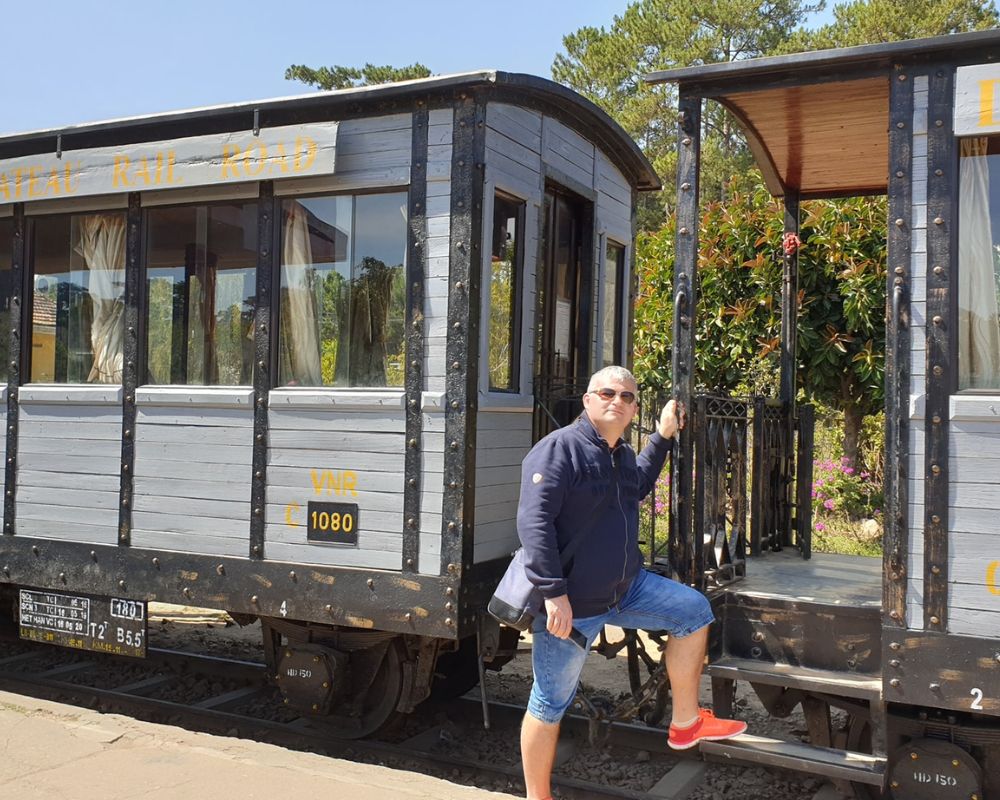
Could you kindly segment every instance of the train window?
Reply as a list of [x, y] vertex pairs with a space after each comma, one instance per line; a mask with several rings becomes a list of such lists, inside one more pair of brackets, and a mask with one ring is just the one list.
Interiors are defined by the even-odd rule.
[[257, 206], [255, 202], [152, 208], [146, 212], [146, 243], [145, 286], [147, 309], [147, 382], [153, 384], [251, 385], [253, 373], [253, 325], [256, 270]]
[[959, 389], [1000, 389], [1000, 252], [1000, 136], [964, 138], [960, 140], [960, 170], [958, 259], [959, 269]]
[[[0, 353], [6, 356], [9, 345], [9, 334], [11, 322], [10, 310], [12, 297], [14, 293], [12, 265], [13, 237], [14, 226], [12, 218], [0, 218]], [[7, 359], [3, 358], [0, 362], [0, 381], [6, 383], [8, 376]]]
[[522, 278], [523, 252], [523, 226], [525, 203], [497, 192], [494, 199], [493, 221], [489, 284], [488, 368], [490, 391], [518, 392], [519, 329], [520, 305], [517, 301]]
[[287, 199], [282, 202], [278, 368], [279, 382], [284, 386], [401, 387], [404, 381], [404, 322], [406, 291], [404, 268], [407, 238], [406, 196], [403, 192]]
[[602, 365], [622, 364], [622, 337], [625, 289], [625, 247], [608, 239], [606, 244], [602, 303], [603, 322]]
[[122, 378], [125, 246], [126, 222], [124, 213], [106, 213], [39, 217], [33, 221], [30, 374], [31, 382], [82, 383], [120, 383]]

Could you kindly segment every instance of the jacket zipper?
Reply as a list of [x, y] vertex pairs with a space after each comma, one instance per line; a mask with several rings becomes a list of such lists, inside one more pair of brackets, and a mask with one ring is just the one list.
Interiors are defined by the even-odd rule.
[[619, 600], [618, 594], [621, 586], [624, 582], [627, 570], [628, 556], [628, 519], [622, 506], [620, 492], [620, 482], [616, 462], [612, 453], [612, 465], [616, 488], [617, 497], [620, 513], [622, 514], [624, 526], [623, 527], [623, 564], [621, 580], [615, 590], [613, 607], [617, 607]]

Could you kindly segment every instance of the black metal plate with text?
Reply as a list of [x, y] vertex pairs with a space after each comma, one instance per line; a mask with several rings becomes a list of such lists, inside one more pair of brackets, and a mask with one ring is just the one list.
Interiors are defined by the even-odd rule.
[[322, 542], [358, 546], [359, 513], [358, 504], [313, 502], [309, 502], [307, 508], [307, 541]]
[[21, 589], [19, 595], [19, 634], [22, 639], [53, 644], [76, 649], [142, 658], [146, 656], [147, 634], [147, 611], [145, 602], [121, 598], [98, 597], [32, 589]]

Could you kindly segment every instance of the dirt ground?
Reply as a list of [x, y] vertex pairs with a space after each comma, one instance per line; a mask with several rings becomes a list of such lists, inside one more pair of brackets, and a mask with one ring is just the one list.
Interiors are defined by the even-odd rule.
[[[254, 624], [241, 629], [224, 612], [196, 608], [150, 604], [150, 645], [173, 649], [197, 651], [214, 655], [262, 661], [260, 625]], [[823, 784], [821, 779], [800, 774], [749, 767], [710, 764], [702, 784], [689, 796], [691, 800], [742, 800], [746, 798], [765, 796], [770, 800], [800, 800], [813, 797]], [[748, 721], [750, 734], [800, 742], [806, 736], [804, 719], [798, 710], [785, 720], [769, 716], [749, 686], [738, 684], [735, 716]], [[623, 651], [618, 657], [609, 659], [595, 653], [589, 656], [580, 682], [586, 696], [614, 701], [628, 691], [627, 661]], [[490, 699], [525, 704], [531, 683], [530, 653], [523, 652], [499, 672], [487, 672], [487, 692]], [[563, 767], [571, 773], [586, 778], [592, 770], [621, 777], [616, 783], [640, 789], [647, 770], [642, 763], [619, 763], [613, 753], [591, 754]], [[499, 747], [497, 758], [516, 757], [516, 741]], [[706, 676], [702, 682], [701, 703], [711, 707], [710, 681]], [[479, 737], [477, 730], [465, 734], [470, 749]], [[621, 638], [621, 630], [609, 628], [608, 639], [613, 642]], [[647, 652], [656, 655], [658, 645], [646, 639]], [[526, 651], [530, 648], [530, 636], [525, 636], [520, 645]], [[497, 748], [493, 741], [484, 746]]]

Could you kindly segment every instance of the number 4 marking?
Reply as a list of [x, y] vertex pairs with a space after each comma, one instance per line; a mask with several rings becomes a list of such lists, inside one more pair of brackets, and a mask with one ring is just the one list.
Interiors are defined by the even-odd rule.
[[970, 707], [975, 710], [982, 710], [983, 691], [978, 688], [973, 688], [969, 693], [975, 698], [972, 702]]
[[282, 617], [287, 617], [287, 601], [283, 601], [279, 609], [279, 612]]

